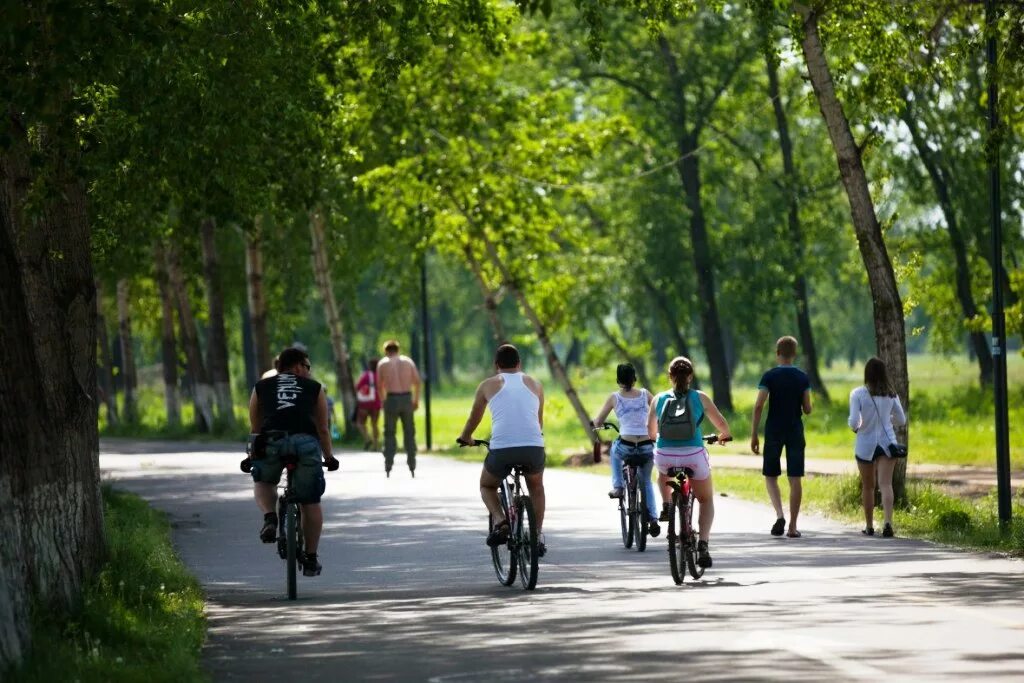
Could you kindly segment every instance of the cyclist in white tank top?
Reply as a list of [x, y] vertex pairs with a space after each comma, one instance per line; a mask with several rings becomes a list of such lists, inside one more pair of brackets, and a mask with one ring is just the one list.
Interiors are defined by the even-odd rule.
[[610, 450], [611, 462], [612, 487], [608, 497], [615, 499], [621, 498], [623, 494], [622, 461], [626, 455], [636, 452], [646, 460], [642, 470], [641, 479], [644, 483], [650, 521], [649, 532], [652, 537], [660, 535], [659, 514], [652, 481], [653, 461], [653, 444], [647, 433], [648, 414], [653, 396], [645, 389], [635, 389], [636, 373], [632, 364], [626, 363], [617, 366], [617, 382], [620, 388], [609, 396], [592, 423], [596, 427], [600, 427], [613, 409], [618, 419], [620, 436], [613, 442]]
[[463, 443], [474, 444], [473, 432], [479, 425], [488, 406], [491, 412], [492, 428], [489, 451], [486, 457], [480, 479], [480, 494], [491, 516], [494, 528], [487, 539], [487, 545], [496, 546], [506, 542], [510, 530], [499, 501], [498, 487], [514, 465], [523, 465], [528, 490], [534, 506], [538, 533], [538, 555], [543, 557], [547, 550], [542, 532], [546, 502], [543, 481], [543, 472], [546, 459], [543, 436], [543, 390], [540, 382], [522, 372], [519, 351], [509, 343], [497, 348], [495, 359], [496, 375], [483, 381], [477, 388], [470, 414], [458, 440]]

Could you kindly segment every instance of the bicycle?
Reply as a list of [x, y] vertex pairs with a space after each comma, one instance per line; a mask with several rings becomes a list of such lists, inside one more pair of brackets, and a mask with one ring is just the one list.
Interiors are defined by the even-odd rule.
[[[620, 526], [623, 544], [626, 549], [630, 549], [635, 541], [638, 552], [645, 552], [650, 521], [646, 487], [641, 484], [641, 478], [638, 474], [649, 459], [640, 455], [640, 445], [646, 442], [632, 443], [619, 441], [630, 450], [622, 459], [623, 496], [618, 498], [618, 507], [620, 515]], [[614, 423], [604, 422], [598, 429], [613, 429], [618, 435], [619, 429]]]
[[[669, 511], [669, 518], [667, 535], [671, 574], [676, 585], [682, 585], [687, 571], [696, 580], [703, 576], [705, 569], [697, 564], [697, 551], [698, 538], [692, 526], [692, 516], [695, 498], [690, 479], [694, 471], [689, 467], [678, 468], [668, 468], [667, 476], [671, 478], [667, 483], [673, 490]], [[713, 434], [703, 438], [709, 445], [720, 441], [718, 436]]]
[[[304, 558], [304, 540], [301, 523], [301, 504], [297, 499], [297, 494], [293, 486], [293, 475], [298, 463], [298, 456], [290, 447], [286, 452], [278, 456], [284, 464], [285, 478], [283, 485], [279, 485], [280, 494], [277, 501], [278, 525], [278, 533], [276, 541], [278, 556], [286, 562], [286, 579], [288, 600], [297, 600], [297, 574]], [[246, 446], [246, 459], [241, 462], [242, 472], [251, 473], [252, 465], [251, 460], [254, 447], [252, 434]], [[283, 432], [268, 432], [268, 440], [275, 440], [288, 436]], [[329, 464], [325, 462], [320, 466], [330, 469]]]
[[[498, 546], [491, 547], [492, 562], [499, 582], [505, 586], [511, 586], [515, 581], [517, 574], [524, 589], [533, 590], [536, 586], [539, 571], [538, 536], [536, 527], [534, 507], [530, 497], [522, 492], [521, 479], [524, 473], [522, 465], [514, 465], [509, 475], [501, 481], [498, 491], [501, 506], [509, 525], [509, 536], [506, 542]], [[489, 449], [489, 441], [477, 439], [470, 443], [457, 439], [457, 443], [462, 447], [483, 445]], [[494, 530], [494, 522], [488, 513], [488, 535]]]

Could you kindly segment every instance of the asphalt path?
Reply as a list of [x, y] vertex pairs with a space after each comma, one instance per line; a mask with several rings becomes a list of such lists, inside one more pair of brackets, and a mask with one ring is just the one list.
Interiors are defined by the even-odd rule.
[[772, 538], [767, 532], [774, 518], [769, 506], [718, 496], [711, 548], [715, 563], [702, 580], [676, 586], [670, 577], [664, 537], [652, 539], [645, 554], [623, 549], [606, 477], [554, 468], [545, 474], [549, 508], [545, 529], [548, 551], [534, 592], [498, 585], [483, 541], [486, 518], [477, 488], [479, 465], [421, 455], [415, 480], [397, 459], [391, 479], [385, 479], [380, 453], [342, 453], [342, 470], [328, 474], [321, 577], [299, 577], [299, 601], [285, 599], [285, 567], [272, 546], [257, 542], [261, 521], [247, 478], [237, 468], [241, 446], [103, 442], [100, 461], [104, 478], [140, 495], [169, 514], [180, 555], [206, 588], [209, 631], [203, 662], [214, 681], [446, 681], [853, 680], [1022, 679], [1024, 675], [1024, 565], [1020, 561], [952, 550], [921, 541], [862, 536], [857, 529], [815, 516], [802, 518], [803, 539]]

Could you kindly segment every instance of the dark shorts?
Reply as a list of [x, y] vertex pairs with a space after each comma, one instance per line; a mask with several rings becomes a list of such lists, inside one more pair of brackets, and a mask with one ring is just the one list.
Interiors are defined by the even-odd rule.
[[780, 433], [766, 434], [762, 450], [763, 458], [762, 475], [770, 477], [776, 477], [781, 475], [781, 462], [782, 452], [785, 448], [786, 458], [786, 469], [788, 477], [802, 477], [805, 473], [805, 439], [803, 429]]
[[296, 492], [298, 502], [306, 504], [319, 503], [325, 489], [325, 482], [322, 465], [323, 458], [318, 439], [309, 434], [294, 434], [284, 438], [267, 442], [265, 458], [252, 460], [252, 477], [254, 481], [275, 485], [279, 484], [285, 465], [283, 458], [289, 451], [294, 452], [297, 459], [297, 465], [293, 475], [293, 486]]
[[511, 473], [513, 466], [522, 464], [525, 474], [541, 473], [545, 467], [546, 456], [544, 446], [521, 446], [490, 450], [485, 458], [484, 467], [489, 473], [498, 478], [505, 478]]

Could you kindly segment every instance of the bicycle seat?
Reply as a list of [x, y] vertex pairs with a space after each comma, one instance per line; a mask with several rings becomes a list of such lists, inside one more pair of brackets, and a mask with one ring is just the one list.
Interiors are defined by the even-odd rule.
[[635, 466], [642, 467], [652, 460], [653, 456], [647, 456], [647, 457], [637, 454], [629, 454], [623, 458], [623, 463], [630, 466]]
[[672, 477], [678, 478], [683, 475], [688, 477], [692, 477], [694, 473], [693, 468], [685, 467], [680, 468], [676, 467], [672, 467], [668, 469], [667, 476]]

